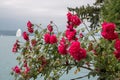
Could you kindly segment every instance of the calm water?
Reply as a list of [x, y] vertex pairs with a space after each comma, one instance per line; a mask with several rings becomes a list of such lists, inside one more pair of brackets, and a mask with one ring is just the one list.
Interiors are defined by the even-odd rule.
[[[0, 80], [14, 80], [14, 79], [10, 74], [11, 68], [16, 65], [18, 64], [16, 60], [16, 56], [18, 56], [16, 54], [12, 53], [11, 49], [12, 49], [13, 44], [17, 38], [14, 36], [3, 36], [1, 37], [0, 38]], [[61, 80], [69, 80], [73, 78], [79, 77], [80, 76], [85, 75], [89, 72], [87, 70], [81, 69], [81, 73], [80, 71], [79, 73], [75, 75], [74, 72], [75, 69], [73, 69], [69, 72], [70, 73], [66, 75], [65, 73], [60, 79]], [[83, 79], [79, 79], [82, 80], [98, 80], [95, 78], [90, 78], [92, 79], [85, 78]], [[44, 80], [42, 79], [36, 79], [39, 80]]]

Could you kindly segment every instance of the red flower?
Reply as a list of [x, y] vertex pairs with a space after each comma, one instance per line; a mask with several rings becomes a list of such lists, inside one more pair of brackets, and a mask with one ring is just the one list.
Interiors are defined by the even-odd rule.
[[75, 39], [76, 31], [74, 28], [73, 30], [67, 29], [65, 33], [65, 35], [69, 41], [74, 40]]
[[27, 42], [29, 39], [29, 37], [27, 32], [23, 32], [23, 37]]
[[66, 43], [66, 41], [64, 37], [60, 40], [60, 45], [65, 45]]
[[59, 53], [63, 55], [67, 54], [67, 48], [66, 50], [67, 46], [64, 44], [60, 44], [58, 47], [58, 49]]
[[81, 48], [80, 46], [80, 42], [76, 41], [72, 42], [72, 43], [69, 49], [70, 56], [71, 55], [75, 60], [80, 61], [80, 60], [85, 58], [86, 56], [86, 50]]
[[20, 41], [16, 40], [15, 44], [13, 45], [12, 52], [17, 52], [20, 46], [18, 43]]
[[33, 25], [29, 20], [27, 24], [28, 30], [31, 34], [32, 33], [34, 32]]
[[37, 42], [35, 39], [32, 39], [31, 42], [32, 46], [35, 46]]
[[50, 35], [51, 34], [47, 33], [44, 35], [44, 39], [45, 43], [50, 43]]
[[53, 30], [53, 28], [50, 23], [47, 27], [47, 28], [51, 33]]
[[116, 45], [114, 45], [116, 50], [120, 52], [120, 39], [116, 39], [115, 44]]
[[75, 26], [79, 26], [81, 22], [79, 17], [76, 15], [74, 15], [69, 12], [68, 12], [67, 16], [68, 22], [68, 24]]
[[20, 74], [21, 70], [18, 66], [16, 66], [13, 68], [12, 69], [15, 73]]
[[101, 34], [104, 38], [109, 40], [113, 40], [117, 38], [118, 38], [118, 33], [115, 32], [116, 25], [113, 23], [108, 23], [104, 22], [102, 25], [102, 30]]
[[113, 40], [118, 38], [118, 33], [115, 32], [110, 34], [105, 32], [102, 32], [101, 34], [104, 38], [109, 40]]
[[55, 35], [51, 35], [50, 40], [50, 44], [52, 44], [57, 43], [57, 39]]
[[32, 28], [28, 28], [28, 31], [31, 33], [35, 32], [34, 31], [34, 29]]
[[83, 38], [84, 36], [81, 32], [80, 34], [80, 38]]
[[113, 23], [109, 23], [105, 22], [102, 24], [102, 32], [110, 33], [114, 33], [114, 31], [116, 27], [117, 26]]
[[27, 27], [30, 28], [32, 28], [33, 24], [29, 21], [27, 23]]
[[27, 74], [29, 73], [30, 69], [28, 66], [24, 68], [26, 69], [25, 70], [24, 73]]
[[119, 60], [120, 60], [120, 52], [116, 50], [114, 53], [115, 57]]

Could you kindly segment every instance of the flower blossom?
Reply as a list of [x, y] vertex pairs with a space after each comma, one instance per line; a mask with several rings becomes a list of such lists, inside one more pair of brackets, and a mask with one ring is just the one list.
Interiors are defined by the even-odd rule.
[[28, 30], [31, 34], [32, 33], [34, 32], [33, 25], [29, 20], [27, 24]]
[[68, 22], [68, 24], [75, 26], [79, 26], [81, 22], [80, 18], [76, 15], [74, 15], [69, 12], [68, 12], [67, 16]]
[[102, 30], [101, 34], [104, 38], [109, 40], [113, 40], [117, 38], [118, 38], [118, 33], [115, 32], [116, 25], [113, 23], [108, 23], [104, 22], [102, 25]]
[[57, 39], [56, 35], [51, 35], [48, 33], [47, 32], [44, 36], [44, 39], [45, 43], [52, 44], [57, 43]]
[[67, 47], [65, 38], [63, 37], [60, 41], [60, 45], [58, 47], [58, 52], [63, 55], [67, 54]]
[[114, 53], [115, 57], [119, 60], [120, 60], [120, 52], [116, 50]]
[[29, 37], [27, 32], [23, 32], [22, 37], [23, 35], [23, 37], [27, 42], [29, 39]]
[[20, 46], [18, 43], [20, 41], [16, 40], [15, 44], [13, 45], [12, 52], [17, 52]]
[[114, 45], [116, 50], [120, 52], [120, 39], [116, 39], [115, 44], [116, 45]]
[[47, 28], [51, 33], [53, 30], [53, 28], [50, 23], [47, 27]]
[[75, 38], [76, 33], [76, 30], [74, 29], [72, 30], [68, 29], [65, 31], [65, 35], [69, 41], [74, 40], [75, 40], [76, 36]]
[[70, 54], [75, 60], [80, 61], [80, 60], [85, 58], [86, 56], [86, 50], [80, 47], [80, 42], [76, 41], [72, 42], [72, 44], [70, 45], [69, 52]]
[[47, 33], [44, 35], [44, 39], [45, 43], [50, 43], [50, 35], [51, 34]]
[[21, 70], [18, 66], [16, 66], [13, 68], [12, 69], [15, 73], [20, 74]]
[[56, 35], [51, 35], [50, 38], [50, 44], [58, 43], [57, 42], [57, 40]]

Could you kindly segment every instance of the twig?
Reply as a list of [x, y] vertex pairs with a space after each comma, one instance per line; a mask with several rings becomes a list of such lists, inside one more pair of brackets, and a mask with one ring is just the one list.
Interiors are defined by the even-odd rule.
[[[90, 33], [90, 31], [87, 26], [84, 22], [82, 22], [89, 33]], [[95, 41], [96, 42], [97, 42], [96, 38], [91, 34], [91, 35]]]
[[78, 77], [70, 80], [74, 80], [86, 77], [89, 75], [84, 75], [86, 76]]

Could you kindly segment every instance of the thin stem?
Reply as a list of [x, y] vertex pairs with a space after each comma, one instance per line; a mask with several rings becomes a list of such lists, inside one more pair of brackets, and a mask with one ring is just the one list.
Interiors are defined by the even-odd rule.
[[43, 31], [43, 28], [36, 24], [33, 24], [39, 28], [41, 28]]
[[[90, 31], [85, 23], [83, 22], [84, 25], [88, 32], [90, 33]], [[95, 42], [97, 42], [96, 38], [91, 34], [91, 35], [93, 38]]]
[[79, 67], [84, 68], [88, 70], [92, 71], [94, 70], [88, 67], [82, 66]]

